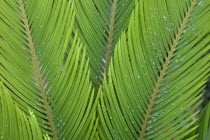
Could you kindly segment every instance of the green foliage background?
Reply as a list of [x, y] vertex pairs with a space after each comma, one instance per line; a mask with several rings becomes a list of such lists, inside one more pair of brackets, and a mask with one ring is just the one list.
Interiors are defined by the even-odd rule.
[[114, 139], [133, 140], [175, 140], [186, 139], [206, 140], [210, 139], [210, 113], [209, 94], [209, 84], [210, 56], [209, 52], [210, 46], [210, 0], [0, 0], [0, 134], [0, 139], [7, 140], [87, 140], [110, 140]]

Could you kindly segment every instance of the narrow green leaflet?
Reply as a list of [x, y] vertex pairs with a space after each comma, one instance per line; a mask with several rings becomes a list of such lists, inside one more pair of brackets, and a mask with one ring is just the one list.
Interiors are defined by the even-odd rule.
[[118, 40], [120, 35], [123, 30], [127, 29], [128, 24], [130, 17], [130, 15], [134, 7], [134, 0], [100, 0], [102, 1], [96, 0], [75, 0], [76, 12], [76, 28], [82, 41], [86, 44], [87, 48], [87, 55], [90, 60], [91, 78], [95, 87], [98, 87], [102, 83], [103, 79], [103, 73], [107, 73], [110, 61], [113, 54], [113, 50], [115, 45]]
[[0, 90], [0, 112], [1, 116], [0, 117], [0, 139], [9, 140], [9, 139], [20, 140], [43, 140], [40, 128], [38, 125], [37, 119], [36, 118], [32, 111], [29, 116], [25, 115], [25, 112], [21, 111], [17, 105], [18, 104], [15, 104], [10, 95], [8, 90], [5, 87], [1, 81]]
[[85, 58], [86, 54], [85, 47], [81, 42], [76, 32], [73, 33], [74, 20], [75, 14], [73, 1], [63, 0], [1, 0], [0, 3], [0, 28], [1, 26], [0, 35], [0, 69], [1, 79], [3, 83], [8, 90], [12, 98], [21, 109], [22, 110], [27, 113], [29, 108], [33, 112], [36, 117], [41, 130], [43, 134], [48, 134], [53, 140], [64, 139], [87, 139], [95, 134], [95, 129], [97, 121], [95, 114], [94, 96], [89, 79], [89, 71], [88, 60]]
[[[186, 139], [191, 140], [196, 139], [201, 140], [208, 139], [210, 131], [209, 126], [209, 104], [202, 113], [195, 111], [202, 101], [202, 96], [201, 92], [205, 86], [206, 80], [210, 75], [209, 46], [210, 34], [210, 0], [0, 0], [0, 139], [22, 140], [51, 140], [110, 140], [114, 139], [137, 140], [159, 140]], [[200, 118], [197, 117], [200, 113]]]
[[[205, 53], [210, 49], [208, 44], [210, 39], [209, 33], [210, 17], [209, 10], [210, 1], [182, 0], [167, 1], [165, 0], [145, 0], [140, 2], [135, 10], [132, 14], [128, 31], [122, 34], [119, 41], [116, 46], [113, 60], [111, 64], [110, 71], [99, 92], [100, 96], [100, 101], [98, 105], [99, 122], [98, 131], [100, 132], [102, 139], [126, 139], [153, 140], [182, 139], [191, 132], [195, 130], [198, 126], [191, 127], [198, 119], [193, 119], [198, 112], [193, 112], [200, 103], [200, 99], [202, 95], [199, 94], [204, 87], [206, 80], [209, 76], [210, 65], [209, 60], [210, 55]], [[195, 139], [198, 135], [196, 134], [189, 139]]]
[[210, 138], [210, 103], [208, 103], [208, 104], [202, 112], [199, 117], [199, 123], [198, 121], [199, 126], [197, 130], [197, 132], [199, 135], [197, 139], [198, 140], [206, 140]]

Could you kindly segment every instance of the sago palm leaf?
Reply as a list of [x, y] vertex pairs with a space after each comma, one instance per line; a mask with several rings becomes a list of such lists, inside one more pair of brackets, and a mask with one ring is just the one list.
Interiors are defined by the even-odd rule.
[[[192, 113], [200, 103], [200, 92], [203, 88], [205, 82], [209, 75], [209, 55], [203, 55], [210, 49], [209, 40], [209, 19], [210, 17], [208, 13], [209, 9], [210, 1], [203, 1], [202, 5], [195, 0], [183, 1], [170, 1], [161, 0], [157, 1], [151, 0], [145, 0], [140, 2], [138, 8], [133, 12], [127, 34], [123, 33], [120, 40], [117, 44], [113, 60], [111, 64], [108, 80], [105, 80], [101, 90], [99, 90], [100, 97], [99, 112], [100, 119], [98, 128], [101, 135], [102, 139], [137, 139], [142, 140], [144, 139], [159, 140], [181, 139], [196, 128], [196, 126], [191, 128], [192, 124], [196, 122], [191, 119], [199, 112]], [[193, 139], [198, 135], [194, 135], [189, 139]], [[163, 6], [160, 8], [155, 6]]]
[[[34, 115], [33, 112], [30, 112], [30, 116], [26, 117], [25, 113], [20, 110], [19, 108], [13, 101], [5, 87], [4, 88], [3, 83], [1, 83], [0, 88], [1, 86], [0, 93], [0, 115], [1, 113], [0, 120], [0, 129], [1, 135], [0, 139], [5, 139], [27, 140], [42, 140], [43, 138], [40, 128]], [[45, 138], [46, 140], [50, 137], [46, 136]]]
[[199, 118], [199, 120], [197, 124], [200, 126], [198, 127], [197, 131], [194, 132], [199, 134], [199, 135], [197, 139], [200, 140], [206, 140], [210, 138], [210, 110], [209, 112], [210, 108], [210, 103], [208, 103], [204, 110], [202, 112]]
[[[205, 53], [209, 50], [210, 0], [184, 0], [100, 0], [0, 0], [0, 73], [1, 77], [0, 104], [0, 128], [3, 138], [10, 137], [14, 139], [31, 139], [37, 134], [37, 139], [64, 139], [68, 140], [99, 139], [105, 140], [120, 139], [130, 140], [134, 139], [145, 140], [158, 140], [185, 139], [187, 135], [191, 139], [197, 139], [202, 130], [202, 124], [192, 125], [199, 121], [193, 117], [199, 113], [194, 111], [200, 103], [201, 92], [208, 77], [210, 68], [209, 55]], [[15, 128], [6, 128], [7, 123]], [[206, 138], [206, 132], [201, 137]], [[11, 108], [7, 105], [12, 104]], [[26, 125], [32, 127], [24, 127]]]
[[113, 50], [115, 45], [118, 40], [120, 35], [123, 30], [127, 29], [128, 22], [130, 18], [129, 18], [134, 6], [134, 0], [105, 0], [101, 1], [97, 0], [75, 0], [76, 13], [76, 17], [77, 21], [76, 27], [82, 40], [87, 46], [87, 55], [90, 60], [91, 78], [95, 86], [98, 87], [98, 85], [102, 83], [103, 79], [103, 74], [107, 72], [111, 58], [113, 55]]
[[[72, 1], [64, 0], [29, 0], [25, 1], [19, 0], [0, 0], [0, 28], [0, 50], [1, 56], [0, 60], [1, 80], [6, 87], [10, 90], [11, 95], [18, 107], [27, 114], [28, 110], [29, 109], [34, 112], [42, 132], [47, 134], [56, 140], [59, 138], [68, 139], [76, 139], [87, 138], [91, 136], [95, 120], [94, 116], [95, 110], [93, 104], [93, 93], [89, 79], [88, 61], [85, 60], [85, 49], [78, 37], [77, 33], [72, 34], [75, 14], [73, 10], [74, 5]], [[83, 48], [83, 53], [80, 49]]]

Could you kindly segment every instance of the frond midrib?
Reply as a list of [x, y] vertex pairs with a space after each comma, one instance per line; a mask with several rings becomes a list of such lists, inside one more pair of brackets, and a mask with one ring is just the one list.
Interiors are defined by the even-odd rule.
[[148, 124], [149, 118], [151, 114], [152, 109], [157, 95], [160, 88], [162, 82], [167, 70], [167, 68], [170, 62], [171, 58], [172, 58], [175, 51], [175, 49], [178, 44], [180, 38], [184, 30], [185, 26], [187, 23], [191, 13], [195, 5], [197, 0], [193, 0], [190, 7], [189, 7], [188, 11], [183, 20], [183, 22], [180, 26], [180, 28], [179, 28], [174, 41], [173, 42], [170, 52], [168, 53], [168, 57], [166, 59], [162, 69], [160, 72], [160, 74], [154, 87], [154, 90], [151, 96], [149, 103], [143, 123], [141, 129], [139, 140], [143, 140], [145, 132], [146, 132], [146, 128]]
[[50, 111], [50, 107], [47, 100], [46, 93], [44, 86], [43, 80], [41, 74], [39, 65], [36, 54], [35, 53], [35, 49], [34, 44], [32, 38], [31, 32], [29, 28], [28, 20], [26, 15], [24, 6], [22, 0], [19, 0], [19, 3], [22, 19], [25, 26], [26, 33], [29, 44], [29, 47], [32, 59], [33, 65], [33, 66], [35, 73], [37, 79], [36, 79], [38, 83], [38, 86], [40, 89], [41, 96], [43, 100], [43, 105], [44, 103], [46, 113], [50, 126], [52, 134], [54, 140], [58, 140], [58, 138], [57, 133], [55, 129], [55, 125], [53, 120], [52, 115]]
[[109, 30], [107, 44], [106, 58], [105, 61], [106, 59], [105, 63], [106, 61], [105, 68], [105, 74], [108, 79], [108, 76], [107, 75], [111, 59], [111, 53], [112, 49], [111, 51], [112, 47], [113, 35], [115, 20], [116, 12], [117, 4], [117, 0], [113, 0], [113, 3], [111, 7], [111, 17], [110, 19]]

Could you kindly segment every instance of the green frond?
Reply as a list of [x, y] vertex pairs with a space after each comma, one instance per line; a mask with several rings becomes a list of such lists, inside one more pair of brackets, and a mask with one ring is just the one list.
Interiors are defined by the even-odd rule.
[[95, 87], [98, 87], [102, 83], [103, 79], [103, 74], [107, 73], [107, 72], [111, 58], [113, 55], [113, 49], [117, 42], [122, 31], [127, 29], [128, 24], [130, 17], [130, 15], [134, 7], [134, 0], [115, 0], [109, 1], [111, 0], [104, 1], [92, 0], [86, 1], [88, 0], [75, 0], [76, 14], [76, 28], [82, 41], [84, 42], [87, 47], [87, 55], [90, 60], [91, 78]]
[[96, 122], [95, 117], [94, 92], [92, 89], [89, 79], [89, 60], [86, 60], [86, 51], [84, 46], [81, 42], [76, 32], [73, 33], [74, 20], [75, 14], [73, 1], [63, 0], [32, 0], [4, 1], [0, 1], [0, 14], [1, 18], [0, 23], [1, 28], [0, 33], [0, 61], [1, 79], [3, 83], [10, 92], [11, 96], [21, 110], [27, 113], [29, 108], [35, 115], [39, 124], [42, 133], [47, 134], [55, 140], [60, 139], [69, 139], [88, 138], [95, 133], [94, 127]]
[[199, 121], [198, 122], [199, 126], [196, 132], [197, 133], [199, 134], [197, 140], [205, 140], [209, 139], [210, 135], [210, 111], [209, 113], [210, 107], [210, 103], [208, 103], [208, 104], [201, 113], [199, 117]]
[[[210, 48], [208, 44], [210, 39], [209, 32], [209, 1], [203, 1], [202, 5], [195, 1], [170, 1], [161, 0], [159, 1], [148, 0], [141, 1], [133, 13], [130, 22], [128, 32], [122, 34], [120, 39], [116, 46], [113, 61], [110, 68], [110, 73], [107, 80], [104, 81], [102, 88], [99, 92], [101, 96], [98, 110], [100, 118], [98, 130], [102, 132], [102, 138], [107, 139], [153, 139], [157, 140], [174, 139], [183, 139], [189, 133], [195, 130], [197, 126], [190, 128], [197, 120], [192, 120], [198, 112], [193, 113], [200, 103], [199, 99], [203, 95], [198, 95], [204, 87], [206, 80], [209, 76], [209, 54], [204, 55]], [[192, 136], [192, 139], [197, 136]], [[177, 7], [171, 7], [172, 5]], [[162, 6], [161, 8], [156, 6]]]
[[204, 0], [100, 0], [0, 0], [0, 135], [0, 139], [30, 140], [35, 139], [56, 140], [60, 139], [73, 140], [105, 140], [120, 139], [131, 140], [135, 139], [146, 140], [199, 139], [197, 140], [209, 139], [209, 105], [200, 113], [196, 110], [202, 101], [202, 91], [209, 76], [210, 66], [209, 42], [210, 38], [210, 0]]
[[57, 125], [57, 130], [61, 136], [67, 139], [77, 139], [81, 136], [81, 139], [88, 137], [92, 132], [87, 133], [90, 128], [94, 125], [95, 115], [95, 109], [96, 105], [94, 105], [94, 92], [91, 88], [91, 84], [89, 80], [88, 62], [85, 61], [85, 51], [81, 52], [82, 47], [83, 47], [79, 40], [75, 39], [70, 50], [66, 61], [64, 65], [64, 68], [60, 76], [57, 81], [52, 84], [51, 93], [49, 93], [49, 103], [51, 106], [54, 120]]
[[18, 104], [15, 104], [10, 95], [8, 90], [4, 87], [3, 83], [1, 83], [0, 86], [0, 115], [1, 113], [0, 120], [0, 132], [1, 134], [0, 139], [5, 139], [26, 140], [43, 140], [42, 137], [43, 137], [39, 126], [36, 118], [32, 111], [31, 113], [30, 111], [30, 115], [26, 115], [25, 112], [21, 111], [17, 105]]

